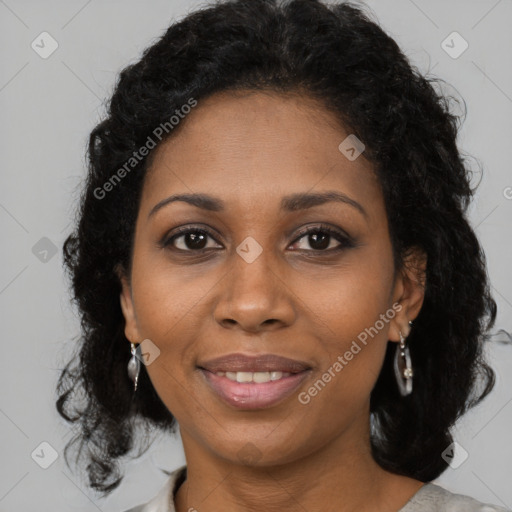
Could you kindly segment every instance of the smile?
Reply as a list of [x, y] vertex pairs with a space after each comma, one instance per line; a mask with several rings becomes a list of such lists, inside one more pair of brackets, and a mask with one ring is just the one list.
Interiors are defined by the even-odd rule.
[[290, 373], [278, 371], [266, 372], [218, 372], [214, 373], [204, 369], [200, 370], [210, 390], [226, 404], [239, 409], [263, 409], [276, 405], [294, 393], [308, 376], [312, 370], [306, 370], [296, 373]]
[[215, 375], [222, 377], [226, 377], [230, 380], [240, 383], [246, 383], [251, 382], [260, 383], [264, 383], [272, 381], [276, 381], [289, 376], [293, 374], [287, 372], [279, 371], [275, 371], [267, 372], [259, 371], [257, 372], [216, 372]]

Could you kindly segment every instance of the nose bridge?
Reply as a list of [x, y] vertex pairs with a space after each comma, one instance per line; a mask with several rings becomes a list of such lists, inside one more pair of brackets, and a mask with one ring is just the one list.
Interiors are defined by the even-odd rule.
[[236, 248], [236, 254], [233, 254], [232, 268], [232, 280], [230, 284], [230, 288], [233, 295], [238, 294], [249, 297], [260, 302], [268, 302], [275, 293], [276, 279], [275, 274], [277, 270], [276, 265], [276, 259], [272, 250], [267, 243], [260, 238], [262, 245], [253, 236], [247, 236]]
[[234, 321], [246, 330], [255, 330], [259, 328], [265, 323], [290, 323], [293, 319], [293, 307], [289, 295], [283, 282], [279, 277], [278, 260], [272, 250], [264, 240], [261, 245], [254, 237], [248, 236], [237, 246], [231, 257], [230, 270], [227, 276], [220, 300], [217, 305], [215, 314], [218, 322], [233, 324]]

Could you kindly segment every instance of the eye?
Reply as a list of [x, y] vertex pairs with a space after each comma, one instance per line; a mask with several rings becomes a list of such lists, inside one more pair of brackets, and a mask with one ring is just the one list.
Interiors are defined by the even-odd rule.
[[175, 230], [175, 234], [163, 240], [162, 246], [168, 248], [170, 245], [172, 249], [185, 252], [198, 252], [213, 248], [218, 248], [218, 246], [210, 247], [208, 245], [208, 238], [215, 240], [212, 233], [205, 228], [183, 227]]
[[[354, 246], [354, 244], [350, 237], [340, 230], [338, 230], [329, 226], [322, 225], [318, 226], [313, 226], [299, 232], [300, 237], [296, 239], [293, 245], [296, 246], [300, 240], [305, 239], [306, 243], [309, 244], [313, 251], [318, 252], [333, 252]], [[294, 247], [292, 249], [310, 251], [309, 249], [301, 247]], [[331, 247], [333, 242], [335, 243], [335, 247]], [[339, 243], [336, 246], [336, 241]]]
[[[296, 250], [310, 252], [336, 252], [347, 248], [354, 247], [354, 242], [347, 234], [340, 230], [324, 225], [317, 225], [301, 230], [292, 245], [292, 250]], [[199, 253], [211, 249], [218, 249], [223, 247], [216, 242], [214, 234], [208, 229], [188, 226], [177, 228], [170, 236], [166, 236], [160, 244], [161, 247], [170, 249], [179, 252], [194, 252]], [[312, 249], [296, 246], [303, 238]], [[208, 239], [212, 240], [213, 244], [208, 245]]]

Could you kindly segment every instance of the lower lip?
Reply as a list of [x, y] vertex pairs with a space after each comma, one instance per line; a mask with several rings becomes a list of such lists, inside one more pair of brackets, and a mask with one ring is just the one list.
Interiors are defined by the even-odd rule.
[[282, 378], [278, 380], [264, 383], [239, 383], [231, 380], [224, 376], [219, 376], [207, 370], [200, 369], [211, 389], [222, 399], [228, 404], [240, 409], [263, 409], [274, 405], [283, 400], [295, 392], [310, 373], [308, 370]]

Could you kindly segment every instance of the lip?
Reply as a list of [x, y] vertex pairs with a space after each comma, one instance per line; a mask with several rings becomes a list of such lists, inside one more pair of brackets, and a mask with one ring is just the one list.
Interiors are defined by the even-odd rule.
[[292, 359], [273, 354], [246, 355], [241, 353], [233, 353], [200, 363], [198, 367], [214, 374], [221, 371], [226, 372], [254, 372], [279, 371], [296, 374], [312, 368], [307, 362]]
[[231, 380], [224, 376], [220, 376], [201, 367], [200, 370], [211, 390], [227, 404], [236, 408], [245, 410], [252, 409], [264, 409], [275, 405], [284, 400], [296, 391], [302, 383], [311, 373], [311, 369], [307, 369], [282, 378], [278, 380], [264, 383], [239, 383]]

